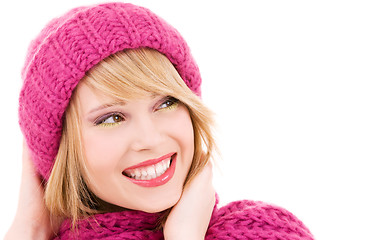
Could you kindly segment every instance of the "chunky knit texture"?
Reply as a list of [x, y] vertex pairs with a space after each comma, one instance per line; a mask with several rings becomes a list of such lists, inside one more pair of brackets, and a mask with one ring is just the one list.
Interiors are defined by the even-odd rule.
[[[261, 202], [249, 201], [244, 200], [231, 203], [219, 209], [215, 206], [206, 236], [206, 240], [212, 239], [225, 240], [231, 239], [254, 240], [313, 240], [313, 236], [300, 220], [284, 209]], [[104, 239], [108, 240], [117, 239], [146, 239], [155, 240], [164, 239], [162, 230], [154, 230], [160, 214], [153, 214], [137, 211], [125, 211], [120, 212], [101, 214], [97, 215], [93, 218], [82, 220], [79, 224], [78, 232], [72, 232], [70, 228], [70, 223], [67, 219], [62, 225], [59, 234], [55, 239], [59, 240], [74, 239]]]
[[201, 80], [199, 70], [186, 43], [177, 30], [147, 9], [126, 3], [109, 3], [74, 9], [63, 16], [53, 20], [43, 29], [39, 35], [30, 45], [22, 75], [24, 83], [20, 94], [19, 119], [20, 125], [31, 152], [32, 158], [38, 170], [44, 178], [48, 179], [56, 155], [59, 147], [63, 121], [63, 116], [72, 94], [73, 90], [89, 69], [108, 56], [122, 50], [143, 47], [155, 49], [164, 54], [171, 61], [186, 84], [197, 95], [201, 94], [200, 88]]

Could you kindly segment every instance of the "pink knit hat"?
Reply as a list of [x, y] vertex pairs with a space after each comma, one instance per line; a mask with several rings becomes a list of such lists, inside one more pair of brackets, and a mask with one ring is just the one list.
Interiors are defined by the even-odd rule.
[[32, 158], [39, 172], [44, 178], [48, 179], [56, 155], [58, 151], [62, 129], [64, 113], [72, 94], [73, 90], [89, 69], [108, 56], [122, 50], [143, 47], [155, 49], [162, 53], [171, 61], [186, 84], [197, 95], [201, 94], [200, 88], [201, 80], [199, 70], [186, 43], [177, 30], [147, 9], [126, 3], [110, 3], [74, 9], [63, 16], [53, 20], [44, 28], [36, 39], [30, 45], [22, 75], [24, 81], [19, 100], [19, 120], [21, 129], [31, 151]]

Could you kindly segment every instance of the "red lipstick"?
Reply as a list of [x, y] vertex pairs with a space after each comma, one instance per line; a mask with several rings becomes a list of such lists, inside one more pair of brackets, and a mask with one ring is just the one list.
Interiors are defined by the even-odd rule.
[[[164, 184], [168, 182], [173, 176], [175, 171], [177, 155], [176, 153], [170, 153], [156, 159], [151, 159], [130, 167], [126, 169], [122, 172], [123, 175], [132, 182], [140, 186], [147, 187], [156, 187]], [[140, 168], [151, 167], [156, 164], [160, 164], [160, 162], [168, 162], [167, 158], [170, 158], [170, 163], [169, 168], [165, 170], [165, 172], [156, 177], [149, 180], [137, 179], [136, 180], [133, 176], [129, 177], [127, 173], [130, 172], [134, 172], [135, 170]], [[143, 171], [147, 174], [145, 170]]]

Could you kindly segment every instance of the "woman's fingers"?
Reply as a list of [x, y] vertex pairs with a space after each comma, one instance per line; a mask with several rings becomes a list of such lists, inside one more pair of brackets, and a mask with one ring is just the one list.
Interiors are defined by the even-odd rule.
[[28, 147], [24, 141], [23, 143], [22, 166], [21, 184], [20, 188], [17, 212], [10, 229], [7, 234], [5, 239], [49, 239], [54, 233], [55, 229], [52, 228], [50, 214], [44, 202], [44, 188], [40, 176], [37, 172], [32, 161]]
[[212, 184], [212, 167], [210, 163], [206, 165], [184, 190], [182, 196], [169, 215], [164, 227], [164, 233], [165, 239], [204, 239], [215, 203], [215, 191]]

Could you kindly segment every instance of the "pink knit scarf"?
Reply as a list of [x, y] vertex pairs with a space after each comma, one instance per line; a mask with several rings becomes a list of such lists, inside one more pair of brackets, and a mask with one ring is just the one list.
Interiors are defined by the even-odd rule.
[[[215, 206], [205, 239], [238, 239], [289, 240], [313, 240], [313, 236], [303, 223], [292, 214], [285, 209], [261, 202], [244, 200], [230, 203], [223, 207], [219, 208]], [[67, 219], [61, 226], [58, 236], [54, 239], [106, 239], [110, 240], [115, 239], [146, 239], [155, 240], [164, 239], [162, 230], [155, 230], [160, 215], [138, 211], [124, 211], [96, 215], [92, 218], [81, 220], [78, 225], [78, 231], [73, 232], [70, 228], [70, 223]]]

